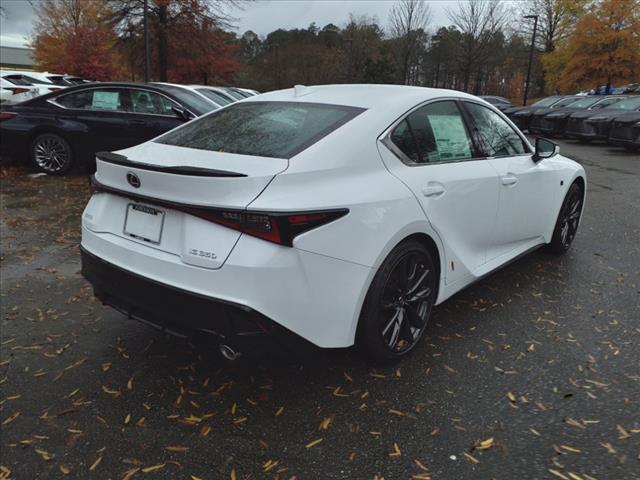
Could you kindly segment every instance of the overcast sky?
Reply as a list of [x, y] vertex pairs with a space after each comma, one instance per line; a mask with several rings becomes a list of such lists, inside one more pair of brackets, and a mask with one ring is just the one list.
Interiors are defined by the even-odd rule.
[[[237, 31], [240, 35], [247, 30], [252, 30], [260, 35], [265, 35], [276, 29], [306, 28], [314, 21], [319, 28], [331, 22], [339, 26], [345, 25], [351, 12], [357, 16], [366, 15], [376, 17], [381, 25], [385, 26], [394, 0], [259, 0], [244, 3], [244, 8], [228, 12], [237, 18]], [[34, 15], [33, 9], [27, 0], [0, 0], [5, 13], [0, 19], [0, 44], [4, 46], [23, 46], [27, 43], [32, 30]], [[454, 7], [457, 2], [453, 0], [434, 0], [430, 2], [433, 13], [433, 26], [448, 24], [446, 13], [447, 8]]]

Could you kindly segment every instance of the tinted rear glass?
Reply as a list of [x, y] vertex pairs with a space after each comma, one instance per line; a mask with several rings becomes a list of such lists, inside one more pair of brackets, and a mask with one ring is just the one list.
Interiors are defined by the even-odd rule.
[[588, 97], [571, 103], [571, 108], [587, 108], [602, 100], [603, 99], [599, 98]]
[[219, 105], [223, 106], [232, 103], [231, 100], [215, 91], [203, 88], [198, 88], [197, 91], [208, 98], [215, 102]]
[[581, 100], [575, 97], [570, 97], [562, 100], [554, 104], [554, 108], [573, 106], [572, 104]]
[[23, 75], [5, 75], [4, 78], [15, 85], [30, 86], [32, 85], [32, 83], [26, 79], [25, 79]]
[[635, 98], [630, 98], [619, 102], [614, 104], [606, 108], [632, 110], [640, 108], [640, 97]]
[[170, 132], [156, 140], [160, 143], [198, 149], [256, 156], [280, 158], [290, 158], [299, 153], [361, 113], [364, 109], [344, 106], [310, 103], [286, 102], [249, 102], [234, 104]]
[[175, 96], [190, 110], [197, 115], [202, 115], [218, 108], [218, 106], [203, 98], [198, 94], [187, 89], [170, 85], [156, 84], [154, 86]]
[[49, 76], [47, 77], [53, 84], [57, 85], [62, 86], [66, 86], [69, 84], [64, 80], [63, 76]]
[[32, 76], [23, 75], [22, 78], [27, 81], [33, 84], [34, 84], [52, 85], [53, 84], [49, 81], [41, 79], [30, 77]]
[[226, 88], [225, 91], [236, 100], [241, 100], [245, 98], [246, 97], [244, 97], [235, 91], [229, 88]]
[[539, 101], [534, 103], [532, 106], [541, 107], [549, 106], [558, 101], [560, 97], [547, 97], [547, 98], [540, 100]]

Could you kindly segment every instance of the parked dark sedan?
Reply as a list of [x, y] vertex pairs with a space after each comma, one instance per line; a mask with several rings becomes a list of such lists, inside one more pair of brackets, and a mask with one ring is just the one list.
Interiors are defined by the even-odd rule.
[[567, 137], [576, 138], [584, 142], [588, 142], [594, 140], [607, 140], [610, 132], [611, 124], [614, 118], [620, 115], [634, 111], [640, 111], [640, 96], [632, 96], [624, 99], [607, 107], [597, 110], [582, 111], [571, 114], [568, 119], [565, 134]]
[[503, 112], [507, 109], [514, 107], [512, 103], [509, 99], [499, 96], [481, 96], [478, 98], [481, 98], [497, 108], [498, 109]]
[[585, 97], [577, 96], [565, 96], [563, 97], [549, 97], [538, 102], [537, 102], [529, 107], [525, 107], [518, 110], [511, 114], [505, 112], [518, 127], [522, 130], [528, 130], [531, 119], [534, 113], [542, 111], [547, 112], [554, 109], [565, 107], [577, 100]]
[[513, 120], [513, 115], [520, 111], [524, 111], [529, 110], [533, 108], [537, 108], [548, 107], [561, 100], [564, 96], [551, 96], [540, 100], [531, 105], [527, 106], [515, 106], [508, 108], [503, 111], [509, 118]]
[[566, 126], [568, 117], [573, 113], [586, 110], [597, 110], [612, 105], [626, 97], [612, 96], [603, 97], [589, 96], [575, 101], [568, 106], [551, 110], [544, 110], [533, 113], [529, 125], [529, 132], [537, 134], [542, 133], [550, 136], [561, 135], [564, 133]]
[[612, 122], [608, 140], [610, 144], [622, 146], [628, 150], [636, 152], [640, 150], [640, 112], [631, 112], [615, 117]]
[[0, 113], [1, 154], [29, 160], [38, 170], [51, 174], [64, 174], [75, 166], [89, 166], [93, 164], [95, 152], [110, 151], [130, 147], [148, 140], [218, 107], [205, 98], [188, 91], [177, 92], [157, 85], [126, 83], [94, 83], [75, 86], [14, 105], [3, 107]]

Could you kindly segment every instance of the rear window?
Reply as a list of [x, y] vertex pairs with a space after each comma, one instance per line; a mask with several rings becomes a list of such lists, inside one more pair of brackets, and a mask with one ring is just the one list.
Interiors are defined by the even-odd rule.
[[560, 97], [548, 97], [534, 103], [532, 106], [540, 107], [544, 107], [552, 105], [560, 99]]
[[27, 86], [31, 86], [32, 84], [31, 82], [26, 79], [23, 75], [5, 75], [4, 78], [15, 85]]
[[571, 108], [587, 108], [602, 100], [601, 98], [587, 97], [587, 98], [576, 101], [570, 104]]
[[34, 84], [52, 85], [52, 83], [47, 80], [39, 79], [31, 77], [32, 76], [23, 75], [22, 78], [27, 81], [33, 84]]
[[64, 79], [64, 77], [62, 76], [49, 76], [47, 77], [53, 84], [61, 86], [67, 86], [68, 84]]
[[582, 101], [574, 97], [570, 97], [562, 100], [558, 102], [553, 105], [554, 108], [566, 107], [573, 106], [574, 103]]
[[196, 93], [187, 89], [171, 85], [161, 84], [156, 84], [154, 86], [175, 96], [190, 110], [198, 116], [209, 112], [218, 108], [219, 107]]
[[215, 91], [203, 88], [198, 88], [197, 91], [208, 98], [215, 102], [219, 105], [224, 106], [233, 102], [231, 100]]
[[170, 132], [156, 140], [160, 143], [204, 150], [277, 158], [291, 158], [352, 119], [365, 110], [360, 108], [326, 104], [287, 102], [249, 102], [234, 104]]
[[636, 98], [630, 98], [619, 102], [607, 108], [609, 108], [630, 110], [634, 110], [640, 108], [640, 97]]

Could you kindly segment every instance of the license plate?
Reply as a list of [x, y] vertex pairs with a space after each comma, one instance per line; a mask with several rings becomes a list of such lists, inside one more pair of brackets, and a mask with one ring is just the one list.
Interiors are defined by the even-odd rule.
[[164, 217], [164, 212], [155, 208], [140, 204], [128, 204], [126, 214], [124, 226], [124, 233], [132, 237], [154, 244], [159, 244], [161, 239]]

